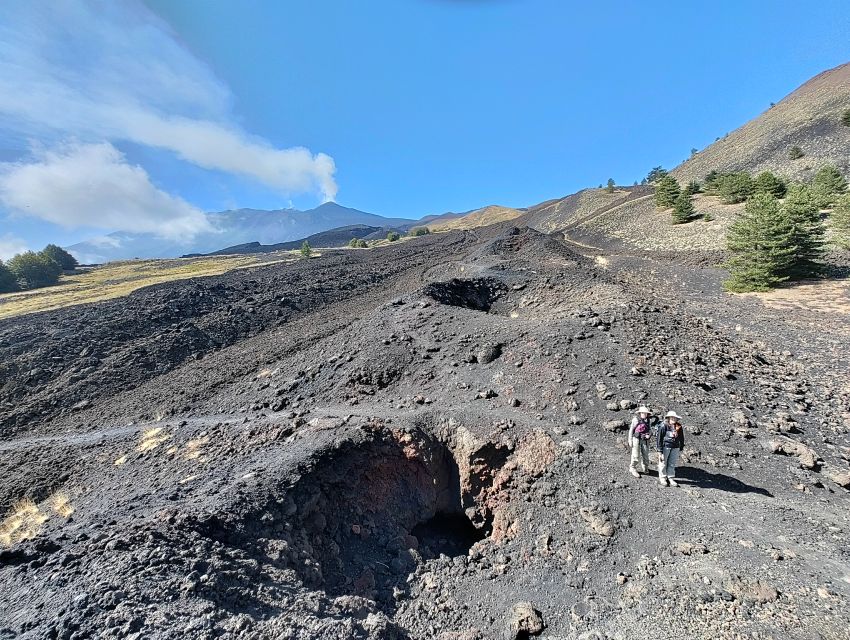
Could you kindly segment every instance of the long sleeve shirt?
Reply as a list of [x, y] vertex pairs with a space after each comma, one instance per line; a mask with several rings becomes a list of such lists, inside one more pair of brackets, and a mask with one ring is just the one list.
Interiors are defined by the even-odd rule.
[[681, 425], [678, 430], [671, 426], [665, 420], [659, 427], [657, 433], [657, 447], [660, 452], [667, 448], [672, 448], [683, 449], [685, 445], [684, 431]]

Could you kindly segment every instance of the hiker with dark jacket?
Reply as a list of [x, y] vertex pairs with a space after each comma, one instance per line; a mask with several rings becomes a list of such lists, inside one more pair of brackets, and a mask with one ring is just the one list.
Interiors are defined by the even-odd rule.
[[685, 444], [684, 433], [680, 417], [673, 411], [668, 411], [663, 422], [659, 427], [657, 433], [657, 446], [659, 451], [658, 482], [663, 486], [679, 487], [675, 479], [675, 471], [679, 456]]
[[631, 452], [631, 458], [629, 470], [630, 474], [636, 478], [640, 478], [640, 473], [649, 473], [649, 445], [652, 434], [652, 413], [646, 406], [642, 406], [637, 409], [634, 419], [632, 419], [628, 434], [628, 442]]

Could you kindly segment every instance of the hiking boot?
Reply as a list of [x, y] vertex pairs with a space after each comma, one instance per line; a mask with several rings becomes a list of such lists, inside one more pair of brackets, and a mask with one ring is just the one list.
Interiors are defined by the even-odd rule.
[[669, 485], [672, 487], [679, 487], [679, 485], [673, 478], [669, 479]]
[[636, 478], [640, 478], [640, 475], [638, 471], [633, 468], [630, 468], [630, 474]]
[[658, 481], [658, 483], [662, 486], [668, 486], [666, 478], [659, 478]]

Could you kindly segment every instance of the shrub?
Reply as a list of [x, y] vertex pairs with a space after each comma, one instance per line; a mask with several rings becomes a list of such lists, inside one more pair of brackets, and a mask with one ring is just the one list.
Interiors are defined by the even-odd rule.
[[660, 166], [656, 166], [648, 174], [646, 178], [646, 182], [651, 183], [658, 182], [667, 175], [667, 171]]
[[754, 193], [766, 193], [772, 195], [777, 198], [784, 198], [786, 191], [786, 186], [783, 180], [769, 171], [764, 171], [757, 176], [753, 182]]
[[15, 276], [21, 288], [30, 289], [53, 285], [57, 283], [62, 271], [61, 265], [43, 253], [38, 253], [27, 251], [12, 258], [7, 265]]
[[820, 214], [815, 194], [807, 186], [795, 184], [790, 187], [782, 208], [792, 224], [792, 241], [796, 248], [794, 260], [786, 272], [789, 278], [794, 279], [804, 278], [821, 273], [823, 266], [821, 262], [824, 253], [825, 235], [825, 227]]
[[398, 232], [394, 231], [391, 231], [387, 233], [386, 239], [390, 242], [394, 242], [399, 240], [401, 236]]
[[606, 191], [608, 193], [613, 193], [614, 191], [615, 186], [615, 182], [612, 177], [607, 180]]
[[309, 258], [312, 253], [312, 249], [308, 241], [304, 240], [302, 243], [300, 250], [301, 256], [304, 258]]
[[358, 246], [358, 238], [351, 238], [348, 244], [349, 248], [357, 248]]
[[802, 149], [799, 146], [795, 145], [789, 149], [788, 153], [788, 157], [792, 160], [800, 159], [805, 155]]
[[54, 244], [48, 244], [42, 251], [43, 254], [52, 259], [60, 265], [63, 270], [69, 271], [73, 270], [78, 266], [78, 262], [69, 252]]
[[730, 278], [723, 283], [727, 290], [736, 292], [755, 291], [765, 291], [787, 280], [787, 274], [794, 257], [793, 231], [791, 222], [786, 211], [780, 207], [777, 199], [767, 193], [755, 194], [748, 202], [744, 211], [731, 225], [727, 238], [727, 247], [732, 255], [726, 265], [730, 272]]
[[846, 109], [842, 114], [841, 119], [841, 123], [845, 126], [846, 126], [850, 127], [850, 109]]
[[408, 235], [413, 237], [417, 237], [425, 235], [429, 235], [430, 231], [428, 227], [415, 227], [410, 230]]
[[850, 194], [845, 194], [838, 198], [830, 217], [833, 235], [833, 242], [839, 246], [850, 250]]
[[830, 206], [836, 199], [837, 196], [845, 192], [847, 188], [847, 181], [836, 167], [828, 164], [819, 169], [815, 175], [812, 182], [812, 191], [815, 197], [816, 203], [822, 208]]
[[709, 212], [706, 212], [703, 217], [704, 222], [711, 222], [715, 220], [714, 216]]
[[658, 182], [655, 193], [655, 204], [660, 208], [668, 208], [674, 205], [681, 192], [679, 185], [676, 179], [668, 175], [664, 175]]
[[18, 284], [14, 273], [0, 260], [0, 293], [6, 293], [16, 291], [18, 290]]
[[707, 193], [716, 193], [716, 185], [717, 181], [721, 176], [722, 174], [716, 170], [711, 170], [705, 177], [703, 183], [703, 190]]
[[744, 172], [738, 172], [721, 175], [715, 182], [715, 190], [725, 204], [734, 204], [746, 201], [753, 193], [754, 187], [752, 179], [748, 173]]
[[677, 198], [674, 205], [672, 214], [674, 224], [680, 224], [688, 222], [693, 217], [695, 212], [692, 200], [692, 196], [685, 191], [683, 191]]

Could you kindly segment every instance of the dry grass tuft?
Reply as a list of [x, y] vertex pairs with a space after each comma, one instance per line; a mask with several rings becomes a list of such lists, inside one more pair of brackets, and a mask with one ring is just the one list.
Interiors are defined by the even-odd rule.
[[186, 451], [184, 455], [184, 460], [196, 460], [200, 458], [203, 453], [203, 448], [210, 440], [209, 436], [206, 436], [188, 441], [186, 445]]
[[67, 519], [74, 513], [75, 509], [70, 501], [70, 497], [63, 491], [58, 491], [51, 496], [48, 500], [48, 503], [53, 511], [60, 516]]
[[116, 459], [114, 463], [115, 466], [120, 466], [126, 463], [128, 458], [129, 457], [125, 454]]
[[0, 545], [9, 547], [21, 541], [34, 538], [39, 532], [43, 523], [47, 520], [49, 516], [41, 512], [38, 506], [29, 498], [24, 498], [14, 505], [0, 525]]
[[154, 427], [144, 431], [138, 444], [136, 450], [140, 452], [147, 452], [156, 448], [171, 438], [171, 434], [164, 431], [162, 427]]

